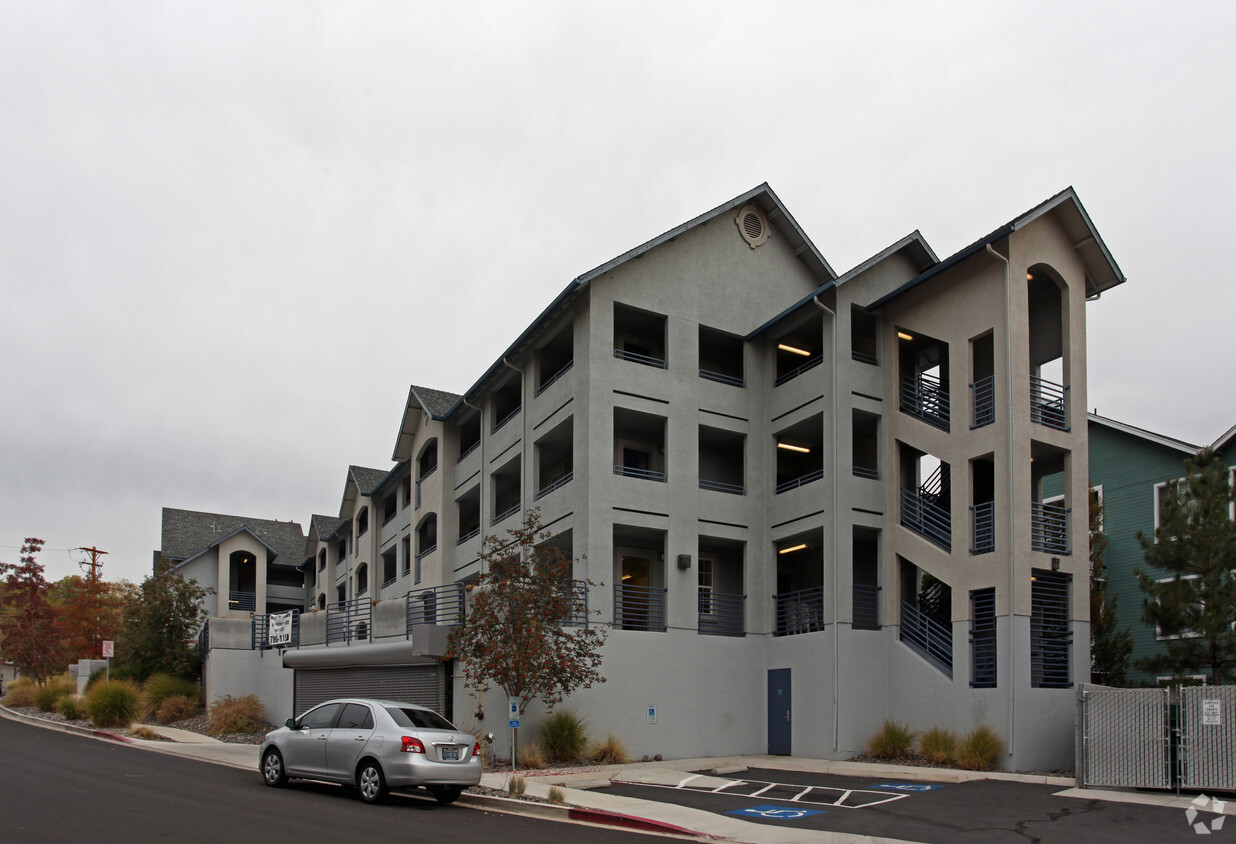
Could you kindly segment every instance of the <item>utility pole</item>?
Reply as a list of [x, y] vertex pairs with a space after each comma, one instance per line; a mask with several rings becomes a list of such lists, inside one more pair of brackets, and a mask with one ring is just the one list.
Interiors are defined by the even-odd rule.
[[[101, 579], [100, 574], [103, 563], [99, 558], [109, 552], [93, 547], [74, 549], [90, 555], [89, 561], [84, 560], [78, 563], [84, 570], [88, 571], [88, 590], [91, 604], [96, 616], [96, 624], [95, 631], [92, 637], [95, 643], [99, 642], [98, 626], [101, 620], [99, 616], [100, 610], [99, 601], [100, 585]], [[101, 644], [97, 644], [92, 648], [92, 652], [98, 652], [101, 648]]]

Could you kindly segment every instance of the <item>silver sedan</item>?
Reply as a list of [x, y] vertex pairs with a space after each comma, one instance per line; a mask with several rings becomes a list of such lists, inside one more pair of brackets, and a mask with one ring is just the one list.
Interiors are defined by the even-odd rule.
[[265, 783], [271, 787], [283, 786], [289, 778], [313, 779], [355, 786], [363, 800], [371, 803], [383, 801], [390, 787], [424, 787], [442, 804], [457, 800], [464, 787], [478, 784], [483, 770], [479, 743], [473, 735], [458, 729], [434, 711], [414, 704], [383, 700], [351, 698], [328, 701], [286, 722], [285, 726], [268, 733], [260, 749], [260, 769]]

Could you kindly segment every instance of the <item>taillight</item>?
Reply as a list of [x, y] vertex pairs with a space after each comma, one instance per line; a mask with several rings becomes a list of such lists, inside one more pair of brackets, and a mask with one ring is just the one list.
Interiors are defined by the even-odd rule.
[[478, 740], [474, 745], [474, 747], [472, 752], [474, 757], [481, 757], [481, 750], [480, 745]]
[[424, 745], [418, 738], [407, 736], [401, 737], [401, 752], [410, 753], [417, 753], [424, 754], [426, 751]]

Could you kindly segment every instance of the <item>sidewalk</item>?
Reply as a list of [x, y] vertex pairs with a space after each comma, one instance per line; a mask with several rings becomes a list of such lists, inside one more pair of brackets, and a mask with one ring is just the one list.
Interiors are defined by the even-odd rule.
[[[1110, 791], [1076, 788], [1072, 778], [877, 764], [777, 756], [731, 756], [589, 767], [580, 771], [516, 771], [525, 778], [527, 795], [546, 799], [551, 785], [563, 790], [565, 806], [464, 793], [459, 804], [487, 810], [532, 815], [557, 820], [578, 821], [753, 844], [797, 844], [801, 842], [829, 842], [833, 844], [898, 844], [902, 839], [880, 838], [843, 833], [803, 830], [753, 823], [728, 816], [668, 803], [619, 796], [602, 791], [613, 779], [633, 783], [672, 785], [682, 781], [686, 772], [703, 772], [721, 777], [755, 768], [938, 783], [957, 783], [988, 779], [1059, 787], [1058, 795], [1086, 801], [1103, 801], [1188, 809], [1192, 796], [1134, 791]], [[148, 750], [197, 759], [253, 772], [255, 785], [260, 784], [258, 746], [226, 743], [197, 733], [156, 726], [151, 727], [170, 741], [148, 741], [19, 714], [0, 706], [0, 716], [48, 728], [126, 743]], [[505, 792], [511, 771], [484, 773], [481, 785]], [[1224, 807], [1224, 814], [1236, 814], [1236, 801]]]

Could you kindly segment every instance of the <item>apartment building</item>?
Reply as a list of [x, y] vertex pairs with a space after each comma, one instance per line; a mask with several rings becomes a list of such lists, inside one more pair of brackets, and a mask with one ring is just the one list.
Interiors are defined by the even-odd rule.
[[[762, 185], [572, 280], [475, 383], [460, 394], [412, 386], [387, 470], [350, 467], [338, 516], [311, 518], [298, 648], [283, 651], [282, 666], [294, 673], [291, 708], [298, 712], [332, 690], [402, 689], [450, 710], [459, 723], [505, 709], [501, 700], [471, 701], [443, 658], [444, 632], [465, 604], [464, 585], [480, 575], [482, 538], [514, 526], [534, 506], [557, 545], [571, 555], [597, 623], [612, 625], [602, 669], [609, 682], [570, 699], [596, 732], [621, 735], [635, 753], [673, 757], [763, 752], [837, 758], [852, 755], [884, 719], [964, 730], [983, 722], [998, 730], [1009, 748], [1003, 765], [1014, 771], [1072, 766], [1074, 683], [1088, 679], [1086, 513], [1044, 500], [1043, 479], [1059, 473], [1070, 500], [1085, 500], [1087, 463], [1085, 303], [1125, 280], [1074, 192], [1069, 188], [942, 261], [915, 231], [842, 275], [834, 271], [771, 189]], [[221, 690], [239, 676], [226, 670], [215, 677]]]

